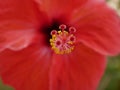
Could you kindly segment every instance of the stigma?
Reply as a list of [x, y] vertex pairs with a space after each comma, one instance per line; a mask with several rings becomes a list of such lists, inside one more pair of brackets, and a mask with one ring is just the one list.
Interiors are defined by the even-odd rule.
[[59, 26], [59, 30], [58, 31], [56, 30], [52, 30], [50, 34], [51, 34], [52, 38], [50, 40], [51, 49], [57, 54], [68, 54], [72, 52], [74, 50], [76, 38], [74, 34], [76, 31], [77, 30], [73, 27], [69, 27], [68, 31], [66, 30], [67, 28], [67, 26], [63, 24]]

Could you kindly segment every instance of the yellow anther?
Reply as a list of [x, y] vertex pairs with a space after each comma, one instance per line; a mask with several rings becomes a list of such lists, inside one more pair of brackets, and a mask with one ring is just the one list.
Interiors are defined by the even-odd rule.
[[58, 31], [59, 35], [61, 32], [62, 31]]

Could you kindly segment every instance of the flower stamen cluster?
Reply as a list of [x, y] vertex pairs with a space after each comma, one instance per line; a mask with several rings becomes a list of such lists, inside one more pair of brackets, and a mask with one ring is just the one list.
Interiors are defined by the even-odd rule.
[[74, 34], [76, 31], [77, 30], [73, 27], [70, 27], [69, 30], [69, 32], [65, 30], [67, 28], [66, 25], [63, 24], [59, 26], [60, 31], [59, 29], [59, 31], [55, 30], [52, 30], [51, 33], [52, 38], [50, 40], [50, 44], [52, 48], [52, 51], [53, 49], [55, 53], [58, 54], [67, 54], [73, 51], [74, 49], [74, 45], [76, 40], [76, 36], [75, 38]]

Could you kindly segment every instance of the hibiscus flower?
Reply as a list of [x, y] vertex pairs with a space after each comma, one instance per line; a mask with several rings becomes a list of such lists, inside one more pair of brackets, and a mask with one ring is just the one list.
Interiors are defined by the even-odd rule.
[[0, 74], [4, 83], [8, 85], [12, 86], [17, 90], [96, 90], [100, 80], [104, 72], [106, 64], [106, 56], [115, 55], [120, 52], [120, 35], [119, 18], [115, 11], [109, 8], [106, 4], [104, 0], [0, 0]]

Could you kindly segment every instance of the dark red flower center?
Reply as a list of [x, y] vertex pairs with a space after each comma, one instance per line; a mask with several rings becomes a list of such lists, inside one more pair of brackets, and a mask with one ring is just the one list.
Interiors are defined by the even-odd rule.
[[58, 33], [56, 31], [59, 27], [59, 25], [62, 23], [60, 21], [55, 19], [54, 21], [53, 19], [51, 23], [47, 23], [45, 22], [40, 29], [41, 30], [38, 30], [41, 35], [41, 33], [45, 36], [45, 40], [44, 40], [46, 45], [49, 46], [50, 46], [49, 39], [52, 37], [50, 33], [51, 33], [52, 30], [56, 30], [54, 31], [56, 32], [53, 31], [52, 34]]
[[66, 26], [65, 24], [61, 24], [61, 23], [65, 23], [64, 22], [58, 19], [54, 19], [52, 23], [45, 23], [42, 28], [41, 27], [40, 33], [44, 34], [45, 38], [45, 40], [44, 40], [46, 45], [50, 46], [55, 53], [60, 54], [66, 54], [71, 52], [74, 48], [74, 44], [76, 40], [76, 36], [75, 38], [74, 34], [76, 31], [77, 30], [73, 27]]

